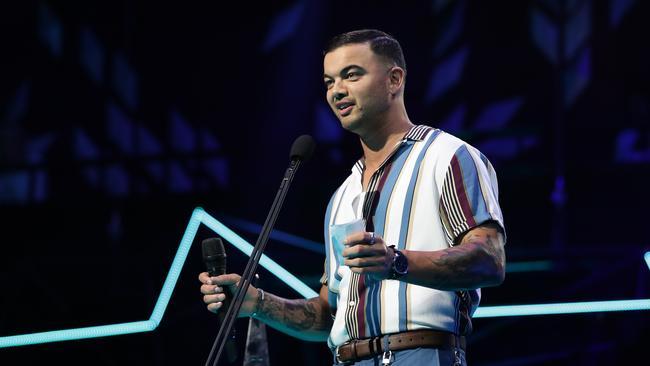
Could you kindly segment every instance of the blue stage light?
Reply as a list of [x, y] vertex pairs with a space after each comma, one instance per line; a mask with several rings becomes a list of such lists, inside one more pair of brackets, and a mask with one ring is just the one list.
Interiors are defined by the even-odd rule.
[[[209, 214], [199, 207], [194, 210], [181, 241], [156, 304], [149, 320], [97, 326], [0, 337], [0, 348], [91, 338], [119, 335], [153, 331], [161, 322], [186, 258], [200, 225], [204, 224], [230, 243], [247, 255], [252, 254], [253, 246]], [[636, 300], [626, 300], [520, 305], [498, 306], [487, 306], [479, 307], [473, 316], [477, 318], [562, 314], [620, 311], [650, 310], [650, 299], [640, 299]], [[259, 260], [261, 265], [307, 299], [319, 295], [297, 278], [265, 255]], [[537, 262], [522, 263], [520, 270], [548, 270], [549, 263], [541, 261]], [[644, 256], [646, 262], [650, 268], [650, 252], [646, 252]]]
[[[152, 331], [160, 324], [189, 251], [199, 227], [203, 223], [247, 255], [252, 254], [253, 246], [217, 220], [208, 214], [201, 208], [196, 208], [193, 212], [169, 271], [153, 311], [149, 320], [108, 325], [61, 330], [0, 337], [0, 348], [91, 338], [111, 336]], [[316, 297], [318, 294], [297, 278], [265, 255], [259, 260], [261, 265], [306, 298]]]
[[626, 300], [604, 301], [564, 303], [539, 304], [523, 305], [497, 306], [491, 306], [479, 307], [473, 316], [474, 318], [516, 316], [546, 315], [557, 314], [587, 313], [596, 312], [626, 311], [639, 310], [650, 310], [650, 299], [640, 299], [636, 300]]

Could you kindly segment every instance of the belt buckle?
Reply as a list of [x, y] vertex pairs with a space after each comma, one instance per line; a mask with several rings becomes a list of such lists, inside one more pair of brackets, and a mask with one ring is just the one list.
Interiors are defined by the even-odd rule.
[[391, 350], [388, 350], [384, 352], [382, 356], [382, 365], [390, 365], [392, 360], [392, 357], [393, 355]]
[[337, 347], [336, 346], [335, 355], [336, 362], [340, 364], [342, 362], [339, 357], [340, 357], [339, 351], [340, 347], [345, 346], [351, 343], [351, 341], [348, 341], [344, 343]]

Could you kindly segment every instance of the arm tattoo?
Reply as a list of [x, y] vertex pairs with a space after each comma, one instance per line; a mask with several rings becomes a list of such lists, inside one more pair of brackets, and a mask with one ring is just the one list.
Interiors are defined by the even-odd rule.
[[267, 293], [265, 298], [259, 305], [258, 316], [268, 324], [278, 329], [293, 335], [300, 332], [329, 332], [331, 325], [331, 318], [327, 310], [323, 308], [318, 297], [310, 299], [303, 299], [289, 300]]
[[428, 253], [429, 263], [430, 268], [435, 272], [435, 276], [430, 276], [428, 280], [422, 277], [414, 280], [423, 285], [445, 290], [462, 290], [495, 285], [502, 283], [505, 265], [505, 256], [500, 225], [489, 222], [474, 228], [458, 239], [453, 247], [437, 252]]

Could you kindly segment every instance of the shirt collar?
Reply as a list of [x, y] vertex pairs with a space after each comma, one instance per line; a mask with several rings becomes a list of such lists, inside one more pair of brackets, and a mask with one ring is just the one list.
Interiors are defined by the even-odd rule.
[[[410, 129], [399, 142], [398, 146], [402, 146], [405, 142], [410, 141], [415, 141], [413, 142], [421, 141], [425, 138], [429, 131], [433, 129], [432, 127], [424, 125], [417, 125], [410, 128]], [[353, 172], [357, 172], [360, 174], [362, 174], [365, 167], [365, 158], [361, 157], [354, 165], [352, 169]], [[387, 160], [391, 157], [398, 148], [395, 149], [386, 159], [381, 165], [383, 166]]]

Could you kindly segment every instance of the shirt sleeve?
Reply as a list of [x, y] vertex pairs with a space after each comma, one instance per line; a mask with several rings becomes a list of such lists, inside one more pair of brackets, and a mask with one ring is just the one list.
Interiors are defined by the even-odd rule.
[[505, 237], [505, 228], [501, 211], [498, 201], [498, 185], [495, 171], [486, 157], [473, 147], [466, 145], [462, 145], [456, 151], [452, 157], [447, 169], [442, 189], [439, 207], [440, 217], [450, 246], [454, 244], [459, 236], [469, 230], [488, 221], [493, 221], [499, 224]]

